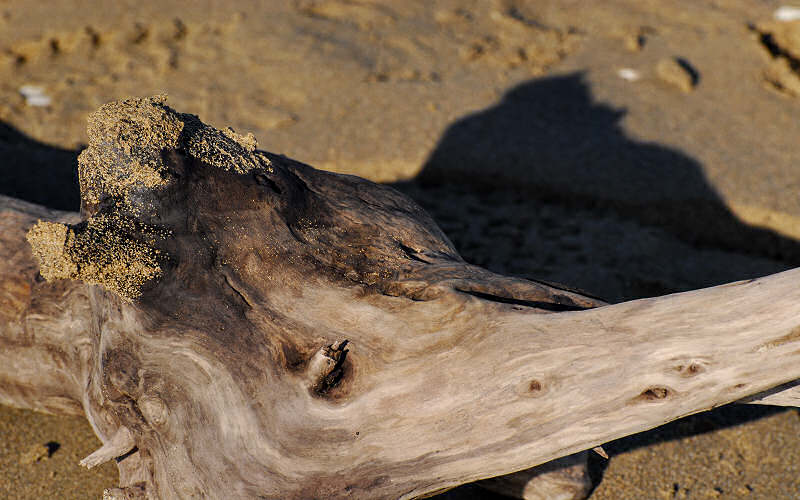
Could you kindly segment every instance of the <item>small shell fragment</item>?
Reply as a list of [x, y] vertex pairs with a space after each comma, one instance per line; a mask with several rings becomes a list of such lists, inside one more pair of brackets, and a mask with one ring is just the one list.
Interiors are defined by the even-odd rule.
[[111, 460], [129, 453], [136, 445], [133, 435], [129, 429], [123, 426], [118, 429], [115, 434], [98, 449], [91, 454], [80, 461], [80, 465], [90, 469]]
[[790, 6], [782, 6], [774, 11], [773, 16], [775, 20], [785, 22], [797, 21], [800, 20], [800, 7]]
[[35, 85], [23, 85], [18, 90], [21, 95], [25, 98], [27, 105], [35, 107], [47, 107], [52, 103], [52, 99], [47, 95], [42, 87]]
[[618, 76], [624, 80], [632, 82], [638, 81], [641, 77], [640, 72], [632, 68], [622, 68], [617, 71]]

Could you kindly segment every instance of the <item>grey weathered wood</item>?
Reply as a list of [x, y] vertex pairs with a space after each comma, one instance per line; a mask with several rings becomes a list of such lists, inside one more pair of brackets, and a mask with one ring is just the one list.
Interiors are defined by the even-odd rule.
[[[745, 398], [766, 403], [793, 401], [793, 381], [800, 378], [800, 270], [709, 289], [613, 305], [541, 283], [501, 276], [467, 264], [424, 211], [396, 191], [358, 178], [318, 171], [284, 157], [256, 150], [253, 139], [207, 127], [192, 115], [178, 114], [153, 97], [104, 105], [89, 121], [90, 146], [79, 158], [84, 223], [74, 216], [0, 197], [0, 403], [54, 412], [84, 413], [105, 445], [85, 463], [118, 457], [120, 484], [108, 496], [162, 498], [208, 497], [243, 498], [413, 498], [472, 481], [514, 473], [700, 411]], [[578, 478], [565, 488], [575, 497], [585, 493], [585, 481]], [[526, 472], [515, 477], [524, 486]]]

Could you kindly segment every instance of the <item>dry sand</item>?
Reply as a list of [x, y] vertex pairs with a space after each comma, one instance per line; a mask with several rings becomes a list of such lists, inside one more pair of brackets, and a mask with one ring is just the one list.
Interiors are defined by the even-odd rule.
[[[614, 301], [663, 294], [767, 274], [800, 264], [800, 169], [797, 164], [800, 129], [800, 22], [777, 22], [772, 16], [781, 3], [770, 1], [539, 0], [419, 1], [362, 0], [193, 2], [139, 0], [126, 2], [30, 2], [0, 0], [0, 189], [2, 193], [62, 209], [77, 209], [76, 154], [86, 143], [86, 115], [104, 103], [125, 97], [167, 93], [174, 108], [195, 113], [211, 125], [254, 133], [262, 147], [321, 167], [393, 183], [429, 209], [468, 260], [501, 272], [562, 282]], [[752, 407], [726, 407], [607, 445], [611, 460], [592, 459], [598, 486], [591, 498], [798, 498], [799, 421], [795, 411]], [[95, 498], [116, 480], [113, 464], [83, 472], [76, 462], [99, 444], [84, 421], [0, 407], [0, 498]], [[491, 498], [469, 487], [447, 494], [452, 498]]]

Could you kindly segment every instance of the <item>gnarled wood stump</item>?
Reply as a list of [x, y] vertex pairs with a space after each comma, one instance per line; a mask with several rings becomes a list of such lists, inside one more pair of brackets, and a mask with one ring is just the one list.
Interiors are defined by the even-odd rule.
[[[476, 480], [514, 473], [683, 416], [733, 401], [796, 404], [794, 381], [800, 377], [800, 270], [748, 282], [610, 306], [579, 294], [531, 281], [500, 276], [465, 263], [425, 211], [396, 191], [355, 177], [322, 172], [279, 155], [256, 150], [254, 138], [205, 126], [197, 117], [172, 111], [159, 97], [110, 103], [91, 116], [89, 128], [90, 145], [80, 156], [82, 218], [2, 197], [0, 204], [0, 403], [58, 413], [85, 414], [104, 445], [83, 461], [88, 467], [116, 458], [122, 484], [107, 495], [119, 498], [414, 498]], [[580, 453], [554, 475], [546, 467], [493, 482], [512, 484], [530, 498], [550, 494], [543, 488], [567, 480], [555, 489], [572, 499], [586, 492]], [[524, 484], [538, 474], [539, 486]]]

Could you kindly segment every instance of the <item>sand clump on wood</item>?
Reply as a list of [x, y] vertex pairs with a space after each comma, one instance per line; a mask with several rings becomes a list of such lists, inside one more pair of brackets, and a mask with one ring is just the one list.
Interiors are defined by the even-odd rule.
[[[81, 182], [85, 191], [85, 202], [92, 214], [102, 202], [110, 200], [127, 208], [134, 207], [131, 198], [135, 192], [167, 185], [165, 170], [160, 154], [161, 147], [176, 146], [184, 125], [172, 115], [158, 110], [164, 99], [163, 95], [142, 100], [133, 100], [103, 106], [89, 117], [90, 146], [79, 156], [79, 169]], [[144, 227], [125, 216], [114, 213], [109, 215], [99, 214], [89, 218], [85, 223], [69, 226], [64, 224], [40, 221], [29, 231], [27, 238], [41, 267], [41, 274], [46, 280], [75, 279], [103, 286], [130, 300], [138, 296], [143, 285], [161, 275], [164, 257], [158, 249], [152, 247], [159, 232]], [[112, 142], [121, 146], [118, 150], [102, 147]]]
[[[166, 96], [161, 95], [140, 99], [132, 99], [106, 104], [90, 115], [88, 128], [89, 146], [79, 157], [79, 174], [85, 204], [98, 204], [111, 197], [133, 210], [131, 197], [149, 189], [166, 186], [169, 182], [167, 168], [161, 152], [178, 149], [181, 145], [189, 155], [216, 167], [242, 173], [261, 166], [261, 160], [250, 157], [257, 145], [252, 134], [242, 136], [229, 129], [221, 132], [200, 122], [195, 115], [179, 114], [166, 107]], [[120, 147], [108, 148], [107, 144], [116, 144]]]
[[89, 117], [89, 147], [79, 155], [79, 170], [84, 208], [89, 216], [86, 222], [75, 226], [41, 221], [30, 230], [27, 237], [41, 266], [41, 274], [46, 280], [73, 279], [100, 285], [130, 300], [139, 296], [143, 287], [161, 276], [168, 256], [157, 247], [157, 242], [169, 235], [168, 231], [137, 222], [131, 217], [144, 215], [157, 221], [159, 215], [159, 196], [175, 177], [166, 163], [165, 152], [181, 150], [196, 160], [227, 171], [243, 174], [257, 168], [269, 170], [269, 160], [255, 151], [257, 144], [253, 134], [239, 135], [231, 129], [220, 131], [204, 124], [194, 115], [176, 113], [165, 105], [166, 96], [158, 96], [113, 102], [103, 106]]
[[[162, 111], [160, 106], [165, 100], [164, 95], [144, 100], [132, 100], [121, 103], [109, 103], [89, 116], [88, 125], [89, 147], [80, 154], [79, 161], [79, 173], [85, 198], [90, 203], [99, 204], [104, 197], [116, 197], [128, 204], [131, 191], [166, 185], [164, 164], [159, 154], [162, 148], [176, 148], [183, 129], [183, 123], [174, 115]], [[110, 143], [120, 144], [120, 149], [102, 147]]]
[[97, 216], [74, 228], [63, 224], [39, 221], [29, 232], [27, 238], [40, 265], [41, 275], [49, 281], [63, 279], [73, 279], [100, 285], [130, 300], [138, 297], [144, 284], [161, 276], [162, 272], [160, 251], [127, 236], [126, 231], [135, 231], [135, 225], [125, 218]]

